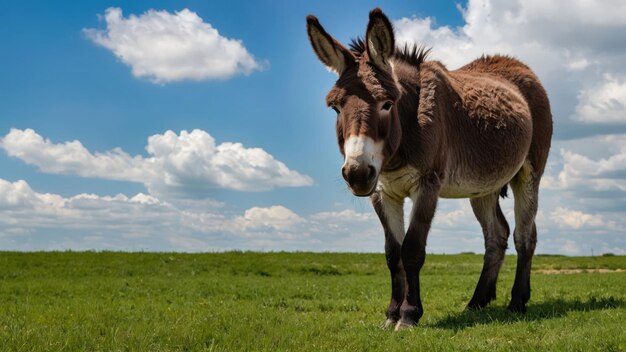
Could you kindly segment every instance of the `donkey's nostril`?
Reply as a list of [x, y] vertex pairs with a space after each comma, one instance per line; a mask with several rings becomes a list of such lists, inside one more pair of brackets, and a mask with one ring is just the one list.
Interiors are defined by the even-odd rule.
[[348, 181], [348, 167], [344, 166], [341, 169], [342, 177], [343, 175], [344, 180]]
[[372, 165], [368, 166], [368, 173], [367, 177], [370, 181], [374, 178], [376, 173], [376, 169], [372, 166], [370, 166]]

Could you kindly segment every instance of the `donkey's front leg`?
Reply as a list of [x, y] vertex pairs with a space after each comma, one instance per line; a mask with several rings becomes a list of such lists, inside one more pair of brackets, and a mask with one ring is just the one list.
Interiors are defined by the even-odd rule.
[[380, 191], [376, 191], [370, 198], [374, 208], [379, 218], [384, 230], [385, 240], [385, 249], [387, 265], [389, 269], [391, 277], [391, 299], [386, 314], [387, 319], [384, 324], [385, 328], [395, 325], [400, 317], [400, 307], [404, 299], [406, 282], [401, 260], [401, 244], [404, 237], [403, 199], [396, 199], [391, 197]]
[[427, 237], [436, 208], [440, 189], [440, 180], [437, 173], [432, 172], [421, 177], [417, 191], [411, 195], [413, 202], [410, 224], [402, 245], [401, 252], [402, 263], [406, 274], [407, 288], [405, 299], [400, 308], [400, 318], [395, 328], [396, 331], [417, 324], [423, 313], [423, 309], [420, 296], [419, 273], [424, 263], [426, 251], [425, 250]]

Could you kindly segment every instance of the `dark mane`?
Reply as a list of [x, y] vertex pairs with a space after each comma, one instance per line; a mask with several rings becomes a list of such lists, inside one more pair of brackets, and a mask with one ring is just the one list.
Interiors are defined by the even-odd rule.
[[349, 46], [350, 50], [352, 51], [355, 56], [360, 57], [366, 50], [365, 44], [363, 38], [359, 36], [359, 37], [351, 39]]
[[[431, 48], [427, 48], [423, 46], [405, 44], [403, 47], [397, 47], [393, 57], [414, 66], [418, 66], [425, 61], [431, 50]], [[366, 46], [363, 37], [358, 37], [351, 40], [349, 44], [349, 48], [357, 58], [363, 55], [366, 50]]]
[[394, 55], [395, 58], [403, 61], [416, 67], [420, 65], [425, 61], [429, 54], [432, 48], [426, 48], [425, 46], [421, 46], [405, 44], [403, 48], [396, 48], [396, 51]]

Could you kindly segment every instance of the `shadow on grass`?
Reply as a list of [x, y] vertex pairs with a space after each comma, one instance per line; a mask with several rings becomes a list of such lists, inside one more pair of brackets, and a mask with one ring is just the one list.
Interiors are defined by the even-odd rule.
[[510, 312], [503, 307], [488, 307], [479, 311], [470, 311], [466, 310], [457, 314], [453, 314], [429, 326], [437, 328], [460, 330], [478, 325], [489, 324], [507, 324], [522, 321], [531, 322], [562, 317], [566, 315], [570, 312], [599, 310], [620, 308], [626, 305], [624, 300], [610, 296], [601, 298], [591, 297], [588, 301], [583, 301], [579, 299], [574, 300], [556, 299], [550, 300], [540, 303], [529, 303], [526, 314], [519, 314]]

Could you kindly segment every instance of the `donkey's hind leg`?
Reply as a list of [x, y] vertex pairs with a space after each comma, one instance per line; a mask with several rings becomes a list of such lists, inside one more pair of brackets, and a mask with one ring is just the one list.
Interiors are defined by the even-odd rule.
[[527, 162], [513, 179], [511, 183], [514, 194], [515, 227], [514, 234], [514, 240], [517, 253], [517, 265], [515, 279], [511, 294], [511, 299], [508, 309], [515, 312], [525, 312], [527, 303], [530, 297], [530, 278], [532, 261], [537, 241], [537, 234], [535, 222], [535, 218], [538, 206], [538, 195], [540, 176], [536, 175], [530, 163]]
[[486, 196], [478, 198], [473, 198], [470, 200], [473, 211], [481, 226], [484, 235], [485, 247], [484, 263], [481, 275], [472, 298], [466, 307], [469, 309], [480, 309], [484, 307], [492, 300], [496, 298], [496, 284], [498, 275], [503, 262], [507, 245], [507, 241], [510, 233], [508, 224], [500, 208], [498, 198], [500, 192], [497, 192]]

